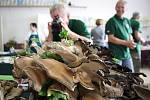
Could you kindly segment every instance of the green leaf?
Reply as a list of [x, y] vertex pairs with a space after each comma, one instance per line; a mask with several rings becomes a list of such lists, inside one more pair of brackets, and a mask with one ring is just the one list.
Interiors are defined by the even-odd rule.
[[41, 89], [38, 94], [38, 95], [43, 96], [47, 96], [47, 93], [48, 87], [54, 83], [53, 80], [50, 79], [48, 80], [43, 84]]
[[70, 46], [73, 46], [74, 45], [74, 41], [72, 40], [67, 40], [67, 44]]
[[39, 56], [43, 59], [51, 58], [61, 62], [63, 62], [63, 60], [61, 56], [50, 51], [47, 51], [45, 52], [41, 55]]
[[63, 39], [67, 39], [68, 37], [68, 31], [63, 28], [61, 32], [59, 34], [60, 38]]
[[33, 42], [37, 42], [35, 43], [39, 42], [39, 39], [37, 38], [32, 38], [31, 41]]
[[32, 56], [32, 52], [31, 54], [29, 47], [28, 49], [22, 50], [18, 52], [17, 51], [17, 56]]
[[47, 100], [69, 100], [68, 97], [69, 96], [62, 91], [57, 90], [53, 89], [48, 89], [50, 85], [55, 84], [55, 81], [50, 79], [48, 79], [47, 82], [46, 82], [43, 84], [41, 89], [39, 93], [37, 94], [40, 96], [48, 97], [47, 98]]
[[48, 100], [61, 100], [59, 99], [64, 100], [68, 100], [68, 98], [67, 94], [64, 93], [64, 92], [57, 90], [49, 89], [47, 92]]

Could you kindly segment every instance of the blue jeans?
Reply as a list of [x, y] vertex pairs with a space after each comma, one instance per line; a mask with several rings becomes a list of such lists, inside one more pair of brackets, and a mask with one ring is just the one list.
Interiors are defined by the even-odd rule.
[[134, 72], [134, 68], [132, 58], [128, 59], [120, 60], [119, 65], [122, 65], [123, 67], [127, 67], [133, 71], [131, 72]]
[[134, 68], [132, 58], [121, 60], [114, 58], [114, 62], [122, 66], [122, 67], [126, 67], [130, 69], [131, 70], [133, 71], [131, 72], [134, 72]]

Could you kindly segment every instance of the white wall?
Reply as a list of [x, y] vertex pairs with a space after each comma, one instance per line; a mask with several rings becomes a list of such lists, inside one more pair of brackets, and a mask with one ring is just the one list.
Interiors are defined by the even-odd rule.
[[[83, 6], [87, 5], [87, 9], [83, 9], [85, 10], [83, 13], [83, 10], [75, 9], [77, 10], [71, 13], [73, 14], [78, 14], [80, 16], [99, 17], [105, 19], [107, 19], [111, 17], [115, 14], [115, 5], [118, 0], [70, 0], [73, 4]], [[134, 11], [138, 11], [140, 12], [142, 16], [150, 16], [150, 13], [148, 13], [150, 8], [149, 3], [150, 5], [150, 0], [126, 0], [127, 2], [127, 12], [124, 14], [128, 17], [130, 17]]]
[[[6, 8], [4, 7], [0, 7], [0, 16], [4, 17], [3, 18], [3, 32], [4, 36], [3, 40], [5, 44], [9, 39], [15, 39], [19, 42], [23, 42], [24, 39], [26, 35], [29, 30], [29, 23], [32, 22], [37, 22], [41, 28], [43, 23], [43, 22], [39, 21], [39, 23], [38, 20], [40, 20], [42, 18], [44, 19], [45, 17], [41, 15], [45, 15], [45, 16], [50, 17], [49, 14], [49, 8], [45, 7], [36, 7], [38, 8], [32, 7], [29, 8], [25, 7], [10, 7]], [[82, 6], [86, 6], [86, 8], [70, 8], [71, 16], [72, 17], [76, 17], [80, 18], [84, 20], [89, 24], [88, 22], [90, 22], [92, 18], [101, 18], [106, 20], [113, 16], [115, 13], [114, 7], [117, 0], [69, 0], [73, 3], [71, 4]], [[130, 18], [132, 14], [132, 12], [137, 11], [141, 12], [141, 16], [149, 20], [150, 20], [150, 13], [147, 11], [150, 9], [149, 4], [150, 4], [150, 0], [127, 0], [128, 4], [128, 8], [126, 14], [124, 15]], [[149, 28], [146, 28], [145, 34], [148, 35], [149, 35]], [[38, 18], [39, 14], [41, 17], [39, 18]], [[48, 24], [44, 22], [44, 25]], [[46, 20], [48, 20], [47, 18]], [[41, 22], [42, 24], [40, 24]], [[146, 35], [145, 37], [147, 37]]]
[[3, 18], [3, 40], [5, 44], [9, 39], [14, 39], [19, 42], [23, 42], [25, 37], [29, 30], [30, 23], [33, 22], [38, 22], [38, 14], [48, 14], [49, 12], [48, 8], [37, 8], [33, 7], [35, 8], [29, 7], [31, 8], [23, 7], [9, 7], [11, 8], [7, 7], [9, 8], [0, 8], [0, 13]]
[[0, 16], [0, 51], [3, 51], [3, 33], [2, 35], [3, 31], [3, 27], [2, 24], [2, 22], [3, 24], [2, 19], [3, 21], [2, 16]]

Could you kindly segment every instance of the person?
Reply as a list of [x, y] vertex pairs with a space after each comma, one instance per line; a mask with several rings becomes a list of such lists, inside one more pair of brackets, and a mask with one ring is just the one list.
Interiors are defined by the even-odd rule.
[[135, 46], [135, 43], [134, 42], [131, 34], [132, 32], [131, 25], [129, 20], [123, 16], [126, 8], [125, 9], [126, 5], [126, 1], [122, 0], [118, 0], [115, 7], [116, 13], [112, 18], [110, 18], [106, 24], [105, 31], [107, 35], [108, 33], [108, 37], [109, 47], [112, 52], [112, 54], [114, 57], [114, 59], [115, 63], [119, 64], [123, 67], [127, 67], [128, 68], [133, 72], [134, 72], [133, 64], [130, 52], [130, 47], [132, 50]]
[[132, 59], [133, 59], [134, 68], [135, 72], [139, 72], [141, 65], [141, 43], [144, 43], [145, 41], [143, 37], [141, 35], [141, 26], [139, 21], [140, 17], [140, 13], [138, 12], [134, 12], [131, 19], [130, 20], [133, 33], [132, 35], [134, 40], [135, 43], [136, 41], [136, 45], [135, 49], [131, 50]]
[[[59, 17], [61, 21], [61, 26], [67, 31], [69, 35], [68, 34], [69, 38], [71, 38], [73, 40], [77, 40], [79, 38], [88, 42], [92, 41], [90, 40], [91, 36], [90, 38], [91, 34], [88, 31], [86, 26], [81, 20], [75, 19], [71, 19], [69, 18], [69, 14], [68, 10], [66, 6], [62, 4], [55, 4], [55, 6], [54, 4], [50, 10], [50, 14], [53, 20], [53, 21], [57, 18]], [[48, 23], [49, 34], [47, 40], [50, 41], [61, 41], [61, 37], [60, 39], [59, 34], [58, 32], [53, 32], [52, 25], [52, 23]]]
[[37, 53], [36, 49], [34, 47], [36, 46], [41, 47], [42, 45], [43, 40], [44, 42], [44, 36], [41, 35], [43, 34], [40, 34], [37, 30], [37, 24], [35, 23], [30, 23], [30, 30], [32, 31], [30, 31], [25, 39], [26, 43], [25, 44], [25, 48], [30, 48], [30, 52], [33, 53]]
[[96, 23], [96, 27], [91, 30], [91, 36], [93, 37], [92, 41], [93, 39], [93, 44], [98, 45], [96, 46], [107, 47], [108, 48], [106, 40], [106, 36], [105, 31], [103, 24], [103, 20], [101, 19], [97, 19], [95, 25]]

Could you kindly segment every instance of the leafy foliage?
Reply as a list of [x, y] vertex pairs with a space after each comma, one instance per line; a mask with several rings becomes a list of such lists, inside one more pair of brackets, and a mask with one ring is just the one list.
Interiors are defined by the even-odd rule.
[[42, 87], [39, 93], [38, 94], [38, 95], [43, 96], [47, 96], [47, 93], [48, 87], [54, 83], [54, 81], [50, 79], [48, 79], [42, 86]]
[[45, 52], [41, 55], [39, 56], [43, 59], [51, 58], [61, 62], [63, 62], [63, 60], [61, 56], [50, 51], [47, 51]]
[[62, 29], [62, 30], [59, 34], [60, 38], [63, 39], [67, 39], [68, 37], [68, 31], [63, 28]]
[[10, 48], [12, 47], [15, 48], [17, 44], [18, 43], [14, 40], [9, 40], [5, 45], [5, 47], [9, 49]]
[[69, 46], [70, 46], [74, 45], [74, 41], [69, 39], [68, 38], [68, 34], [69, 36], [67, 29], [66, 31], [63, 27], [62, 30], [59, 34], [60, 38], [65, 40], [65, 43]]
[[48, 98], [45, 100], [68, 100], [68, 95], [66, 94], [62, 91], [50, 89], [48, 89], [50, 85], [54, 84], [55, 82], [56, 81], [50, 79], [44, 84], [43, 84], [42, 88], [38, 94], [40, 96]]
[[64, 92], [55, 90], [48, 90], [48, 92], [47, 90], [48, 94], [47, 97], [48, 95], [48, 100], [68, 100], [68, 98], [66, 94]]
[[32, 52], [31, 54], [29, 47], [28, 49], [22, 50], [18, 52], [17, 51], [17, 56], [32, 56]]

